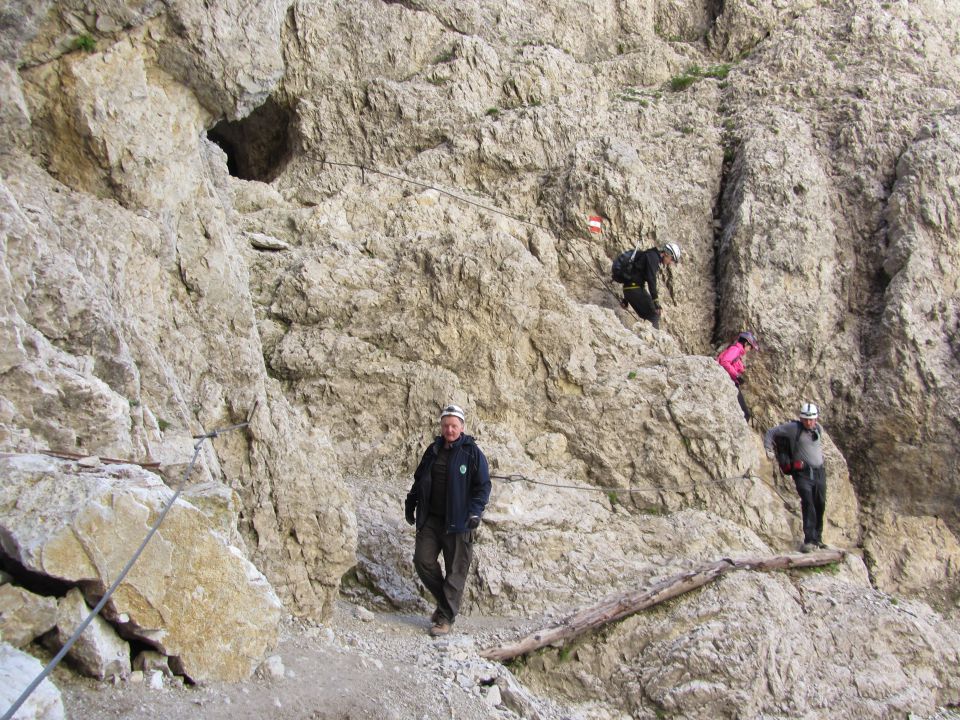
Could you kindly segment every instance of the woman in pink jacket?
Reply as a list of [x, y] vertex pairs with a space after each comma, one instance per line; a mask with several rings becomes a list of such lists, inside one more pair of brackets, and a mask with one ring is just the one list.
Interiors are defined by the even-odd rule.
[[728, 373], [738, 389], [738, 401], [747, 421], [751, 418], [743, 396], [739, 388], [744, 381], [743, 376], [745, 369], [744, 359], [751, 349], [760, 349], [753, 332], [745, 331], [739, 334], [737, 340], [726, 349], [718, 355], [717, 359], [719, 363]]

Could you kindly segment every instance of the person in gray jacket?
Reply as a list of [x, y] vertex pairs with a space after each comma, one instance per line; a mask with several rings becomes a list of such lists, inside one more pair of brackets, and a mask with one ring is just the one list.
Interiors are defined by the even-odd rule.
[[781, 463], [781, 469], [793, 476], [796, 489], [800, 497], [804, 538], [800, 550], [806, 554], [818, 548], [828, 548], [822, 539], [822, 534], [826, 500], [826, 477], [822, 447], [823, 430], [818, 421], [819, 409], [815, 404], [806, 402], [801, 405], [799, 419], [781, 424], [769, 430], [764, 437], [764, 446], [769, 457], [773, 457], [774, 442], [785, 447], [787, 456]]

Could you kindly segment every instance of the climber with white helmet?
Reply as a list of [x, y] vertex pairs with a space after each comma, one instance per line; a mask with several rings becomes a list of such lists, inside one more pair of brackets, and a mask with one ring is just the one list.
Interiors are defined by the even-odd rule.
[[740, 388], [745, 381], [744, 375], [745, 369], [744, 359], [751, 349], [759, 350], [759, 345], [753, 333], [749, 331], [740, 332], [735, 342], [734, 342], [717, 356], [717, 360], [730, 376], [738, 390], [737, 395], [738, 402], [743, 412], [745, 420], [749, 421], [751, 416]]
[[[416, 527], [414, 567], [423, 584], [436, 600], [436, 608], [431, 616], [432, 625], [429, 631], [433, 637], [449, 634], [458, 613], [473, 555], [473, 533], [478, 528], [491, 491], [487, 460], [472, 436], [464, 433], [465, 413], [461, 407], [451, 404], [442, 409], [439, 416], [440, 433], [425, 451], [414, 474], [414, 482], [405, 500], [405, 516], [408, 523]], [[442, 555], [443, 567], [437, 560]]]
[[655, 247], [641, 252], [637, 249], [625, 251], [613, 262], [612, 277], [615, 281], [623, 283], [624, 294], [620, 304], [625, 308], [629, 304], [640, 317], [652, 323], [654, 327], [659, 329], [662, 308], [658, 298], [657, 275], [661, 265], [669, 266], [680, 261], [681, 253], [680, 247], [675, 243], [669, 242], [660, 248]]
[[819, 408], [811, 402], [805, 402], [800, 406], [799, 419], [781, 424], [769, 430], [764, 437], [764, 446], [769, 457], [773, 457], [776, 446], [776, 457], [782, 471], [794, 478], [795, 486], [800, 498], [804, 539], [800, 550], [806, 554], [818, 548], [828, 548], [822, 539], [823, 524], [826, 500], [826, 477], [822, 444], [823, 430], [819, 423]]

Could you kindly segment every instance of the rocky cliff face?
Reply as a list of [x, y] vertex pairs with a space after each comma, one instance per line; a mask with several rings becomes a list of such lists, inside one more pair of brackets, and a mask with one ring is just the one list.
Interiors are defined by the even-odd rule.
[[217, 117], [243, 114], [262, 102], [281, 73], [278, 20], [286, 8], [256, 4], [244, 11], [237, 5], [224, 15], [187, 4], [167, 13], [155, 2], [117, 18], [115, 6], [86, 11], [52, 4], [27, 28], [16, 80], [5, 92], [25, 98], [19, 141], [9, 143], [4, 188], [5, 247], [4, 438], [8, 449], [62, 449], [163, 462], [172, 480], [189, 459], [190, 433], [251, 419], [245, 439], [225, 438], [226, 454], [207, 447], [200, 476], [228, 482], [243, 497], [245, 522], [241, 529], [251, 554], [281, 592], [304, 612], [322, 614], [353, 554], [355, 524], [323, 429], [306, 425], [302, 409], [291, 407], [267, 371], [256, 327], [248, 265], [237, 247], [235, 210], [225, 202], [204, 133]]
[[[293, 2], [203, 4], [183, 2], [8, 2], [0, 18], [5, 50], [0, 58], [0, 258], [0, 449], [13, 454], [55, 449], [159, 462], [169, 483], [183, 472], [196, 433], [250, 420], [248, 427], [208, 443], [192, 481], [229, 485], [242, 505], [235, 539], [293, 612], [324, 618], [347, 570], [344, 591], [385, 607], [422, 607], [408, 559], [413, 545], [399, 509], [413, 468], [444, 402], [459, 401], [495, 473], [528, 481], [496, 481], [468, 601], [473, 609], [501, 613], [550, 611], [724, 552], [793, 549], [800, 516], [792, 488], [764, 460], [759, 435], [807, 399], [820, 403], [829, 437], [828, 542], [863, 551], [832, 595], [851, 616], [872, 592], [921, 594], [950, 617], [958, 600], [957, 429], [960, 424], [960, 183], [960, 14], [944, 3], [676, 2], [603, 3]], [[658, 332], [618, 309], [606, 277], [610, 259], [623, 247], [680, 242], [684, 261], [661, 276], [664, 324]], [[744, 423], [732, 385], [711, 356], [743, 327], [758, 332], [764, 351], [750, 357], [746, 395], [756, 419]], [[873, 692], [881, 700], [957, 651], [950, 642], [900, 661], [911, 669]], [[671, 700], [648, 684], [628, 712], [668, 707], [696, 714], [698, 693]], [[955, 698], [958, 678], [946, 671], [904, 707], [916, 710]], [[655, 655], [660, 667], [696, 673], [693, 652]], [[610, 674], [576, 691], [626, 698]], [[789, 682], [778, 691], [806, 711], [813, 701]], [[715, 682], [736, 695], [749, 681], [726, 673]], [[631, 642], [628, 628], [596, 651], [614, 653]], [[793, 626], [803, 598], [770, 624]], [[728, 611], [740, 619], [763, 611], [743, 602]], [[843, 624], [812, 622], [810, 632], [841, 633]], [[603, 234], [586, 232], [588, 215], [604, 217]], [[851, 663], [869, 651], [851, 634]], [[687, 637], [697, 635], [699, 608], [689, 611]]]

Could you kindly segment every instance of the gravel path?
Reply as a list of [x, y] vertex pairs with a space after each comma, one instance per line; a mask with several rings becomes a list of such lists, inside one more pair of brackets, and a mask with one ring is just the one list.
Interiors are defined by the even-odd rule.
[[533, 629], [533, 622], [498, 618], [460, 618], [451, 636], [434, 640], [428, 634], [429, 620], [425, 617], [371, 612], [361, 607], [340, 601], [330, 622], [319, 626], [288, 619], [275, 652], [249, 681], [234, 684], [214, 683], [185, 687], [180, 680], [148, 675], [141, 680], [108, 684], [77, 677], [68, 668], [57, 668], [53, 677], [62, 694], [69, 719], [104, 720], [111, 718], [240, 720], [246, 718], [269, 718], [273, 720], [371, 718], [390, 720], [477, 720], [489, 718], [539, 718], [546, 720], [583, 717], [576, 712], [535, 696], [520, 685], [506, 667], [480, 658], [477, 650], [504, 640], [513, 639]]

